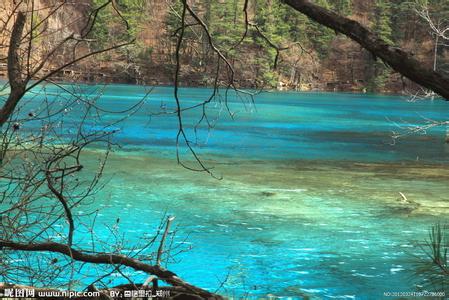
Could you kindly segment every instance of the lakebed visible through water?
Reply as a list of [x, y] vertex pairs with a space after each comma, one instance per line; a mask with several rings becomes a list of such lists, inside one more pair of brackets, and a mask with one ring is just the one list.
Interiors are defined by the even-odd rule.
[[[121, 228], [131, 240], [151, 231], [166, 213], [176, 216], [176, 224], [179, 225], [177, 243], [185, 241], [192, 249], [176, 257], [181, 261], [168, 266], [187, 280], [203, 287], [213, 290], [226, 280], [221, 291], [228, 295], [262, 297], [269, 295], [297, 297], [304, 295], [328, 298], [380, 299], [386, 291], [416, 291], [415, 284], [423, 284], [423, 279], [416, 275], [418, 257], [425, 258], [420, 247], [428, 237], [429, 226], [437, 222], [447, 220], [449, 209], [447, 197], [449, 175], [446, 168], [438, 166], [405, 166], [401, 165], [338, 163], [315, 161], [257, 161], [215, 165], [225, 177], [221, 181], [177, 168], [173, 162], [141, 156], [116, 159], [112, 158], [109, 166], [115, 174], [100, 199], [103, 209], [98, 221], [113, 224], [116, 216], [121, 215]], [[421, 205], [412, 211], [409, 206], [401, 203], [399, 191]]]
[[[448, 220], [449, 212], [449, 147], [445, 142], [446, 128], [435, 128], [423, 134], [412, 134], [392, 142], [392, 132], [406, 133], [408, 127], [432, 120], [449, 120], [449, 103], [440, 100], [412, 102], [400, 97], [329, 93], [263, 93], [255, 97], [255, 106], [244, 107], [240, 100], [230, 97], [229, 103], [235, 119], [229, 118], [221, 105], [211, 105], [210, 115], [222, 115], [212, 130], [199, 133], [202, 143], [195, 148], [204, 160], [222, 180], [217, 180], [203, 173], [189, 171], [176, 164], [175, 140], [177, 125], [175, 115], [149, 115], [173, 107], [172, 89], [157, 87], [152, 92], [143, 108], [116, 127], [120, 130], [115, 140], [123, 147], [111, 155], [105, 174], [108, 184], [95, 198], [95, 205], [102, 208], [97, 220], [96, 235], [107, 234], [103, 224], [113, 225], [120, 216], [120, 229], [132, 240], [154, 230], [165, 214], [176, 215], [177, 241], [193, 248], [179, 254], [169, 268], [191, 283], [212, 290], [221, 287], [220, 292], [228, 296], [264, 298], [269, 296], [301, 298], [382, 299], [385, 292], [405, 292], [417, 290], [423, 281], [416, 268], [417, 256], [424, 257], [420, 246], [428, 236], [430, 225]], [[119, 85], [107, 87], [98, 104], [119, 111], [136, 101], [145, 94], [145, 88]], [[193, 104], [206, 98], [210, 89], [181, 89], [182, 105]], [[193, 137], [193, 127], [201, 112], [193, 110], [184, 114], [187, 133]], [[404, 204], [399, 192], [403, 193], [414, 205]], [[116, 116], [105, 116], [112, 121]]]

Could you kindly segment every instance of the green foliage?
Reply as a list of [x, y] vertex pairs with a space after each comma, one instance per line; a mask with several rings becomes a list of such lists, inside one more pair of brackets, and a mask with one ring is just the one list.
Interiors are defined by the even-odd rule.
[[[335, 36], [335, 32], [326, 27], [315, 22], [305, 17], [300, 17], [301, 21], [305, 23], [305, 28], [303, 29], [305, 32], [305, 41], [305, 45], [312, 48], [316, 50], [319, 57], [324, 59], [327, 55], [331, 45], [330, 45]], [[315, 3], [325, 8], [332, 10], [338, 10], [344, 6], [344, 1], [334, 0], [335, 1], [323, 0], [317, 0]], [[343, 6], [339, 7], [337, 6], [341, 4]]]
[[35, 13], [32, 16], [31, 22], [32, 26], [34, 29], [32, 30], [33, 40], [36, 44], [40, 44], [42, 42], [42, 38], [40, 34], [41, 30], [43, 30], [44, 25], [42, 23], [42, 18], [39, 14]]
[[449, 258], [448, 254], [449, 250], [449, 225], [435, 224], [437, 225], [432, 226], [429, 232], [429, 238], [428, 240], [422, 249], [426, 257], [417, 261], [417, 268], [416, 272], [419, 277], [425, 279], [422, 283], [423, 288], [438, 291], [449, 292]]
[[[100, 10], [97, 16], [95, 24], [91, 33], [91, 36], [97, 40], [96, 47], [101, 48], [118, 42], [129, 41], [135, 38], [140, 28], [140, 25], [143, 19], [143, 9], [145, 4], [145, 0], [116, 0], [118, 13], [110, 4]], [[103, 0], [92, 0], [94, 9], [102, 7], [107, 1]]]
[[[291, 74], [291, 68], [286, 61], [292, 58], [285, 55], [288, 51], [282, 52], [277, 70], [273, 69], [276, 52], [267, 40], [279, 47], [286, 47], [299, 43], [305, 48], [311, 50], [313, 56], [324, 61], [328, 56], [336, 36], [335, 32], [309, 19], [304, 15], [293, 10], [279, 0], [249, 0], [248, 13], [250, 21], [257, 26], [266, 38], [262, 37], [251, 25], [247, 37], [238, 48], [234, 47], [240, 40], [245, 29], [243, 8], [244, 0], [213, 0], [192, 2], [193, 8], [205, 22], [208, 27], [216, 45], [232, 62], [236, 61], [250, 65], [247, 69], [251, 69], [258, 79], [270, 85], [274, 86], [280, 74], [287, 75]], [[410, 25], [420, 22], [415, 10], [416, 5], [426, 3], [430, 8], [433, 15], [449, 14], [449, 0], [373, 0], [370, 21], [371, 29], [390, 45], [400, 45], [404, 40], [406, 34], [410, 35]], [[200, 28], [196, 26], [185, 31], [185, 42], [182, 47], [190, 47], [190, 52], [193, 44], [197, 52], [189, 60], [189, 65], [197, 69], [208, 70], [203, 66], [209, 62], [215, 62], [214, 54], [207, 42], [207, 38]], [[383, 91], [392, 71], [379, 60], [367, 60], [371, 70], [366, 87], [370, 91]], [[313, 0], [314, 3], [343, 15], [352, 15], [355, 0]], [[169, 32], [175, 32], [180, 26], [181, 1], [172, 0], [171, 3], [176, 13], [170, 12], [167, 22]], [[195, 23], [190, 18], [186, 23]]]
[[[392, 19], [392, 6], [390, 0], [375, 0], [375, 9], [373, 15], [374, 24], [373, 28], [374, 32], [388, 44], [392, 45], [394, 44], [393, 40]], [[371, 92], [377, 92], [381, 91], [385, 88], [385, 84], [390, 74], [390, 70], [380, 61], [371, 61], [373, 71], [372, 75], [368, 83], [367, 89]]]
[[165, 25], [166, 25], [170, 32], [174, 33], [181, 25], [180, 17], [181, 13], [182, 5], [180, 1], [173, 1], [170, 3], [172, 9], [170, 9], [168, 15], [166, 19]]
[[[288, 8], [277, 1], [270, 0], [256, 1], [254, 22], [256, 23], [262, 33], [270, 42], [278, 47], [282, 47], [293, 41], [294, 39], [291, 34], [292, 28], [289, 22], [283, 21], [289, 16], [289, 12]], [[279, 75], [278, 70], [274, 70], [274, 62], [276, 58], [276, 50], [270, 45], [266, 39], [261, 36], [257, 31], [252, 31], [252, 43], [259, 46], [263, 50], [256, 63], [258, 70], [261, 75], [260, 77], [264, 84], [272, 87], [276, 87]]]
[[[228, 58], [242, 60], [252, 65], [257, 74], [257, 78], [265, 84], [273, 87], [277, 85], [280, 70], [273, 70], [276, 51], [267, 40], [278, 47], [284, 47], [298, 43], [309, 49], [315, 49], [319, 57], [325, 58], [329, 51], [331, 43], [335, 36], [333, 31], [310, 20], [305, 16], [293, 10], [278, 0], [251, 0], [248, 7], [248, 13], [251, 23], [256, 24], [260, 32], [250, 25], [247, 37], [240, 46], [239, 51], [234, 47], [240, 40], [245, 30], [244, 13], [242, 9], [244, 5], [244, 0], [232, 0], [228, 1], [212, 0], [199, 3], [193, 8], [201, 14], [218, 48], [225, 53]], [[346, 14], [351, 12], [352, 0], [317, 0], [316, 3], [330, 9]], [[181, 13], [182, 5], [179, 1], [172, 1], [173, 10], [168, 17], [166, 23], [170, 32], [175, 32], [181, 25], [179, 17]], [[203, 35], [203, 61], [211, 61], [213, 53]], [[197, 40], [198, 36], [190, 29], [185, 31], [186, 40]], [[196, 33], [202, 33], [200, 29], [196, 27]], [[247, 57], [246, 52], [253, 54]], [[182, 44], [185, 48], [188, 42]], [[194, 64], [194, 58], [189, 62]]]
[[393, 45], [392, 36], [392, 25], [391, 21], [392, 13], [392, 9], [391, 4], [389, 0], [376, 0], [375, 5], [375, 19], [374, 31], [385, 41], [389, 44]]
[[215, 0], [216, 1], [208, 1], [206, 5], [206, 17], [205, 19], [209, 27], [210, 31], [214, 37], [215, 41], [220, 48], [225, 50], [233, 47], [239, 40], [244, 30], [244, 24], [243, 20], [244, 16], [242, 9], [243, 5], [243, 1], [239, 0], [232, 0], [223, 2]]
[[390, 72], [382, 62], [378, 61], [377, 61], [373, 63], [373, 73], [368, 82], [367, 89], [370, 92], [381, 92], [385, 87], [385, 85], [390, 75]]
[[335, 10], [339, 13], [345, 15], [350, 15], [352, 12], [352, 0], [336, 0], [332, 2], [336, 3], [334, 5]]
[[[327, 56], [333, 39], [335, 38], [335, 32], [309, 19], [302, 14], [298, 13], [277, 0], [257, 0], [254, 10], [255, 21], [258, 25], [265, 36], [274, 44], [278, 46], [284, 46], [299, 43], [305, 47], [311, 49], [315, 49], [319, 57], [323, 58]], [[258, 62], [264, 65], [263, 69], [266, 70], [263, 77], [266, 82], [275, 82], [276, 74], [272, 69], [266, 67], [267, 64], [272, 66], [275, 56], [275, 51], [267, 45], [266, 41], [256, 34], [253, 34], [253, 42], [265, 48], [265, 56], [269, 61]], [[320, 5], [329, 9], [338, 10], [350, 11], [350, 5], [351, 0], [317, 0], [316, 4]]]
[[255, 21], [259, 26], [265, 35], [275, 44], [281, 44], [281, 43], [291, 39], [290, 33], [291, 25], [284, 21], [287, 17], [291, 11], [284, 5], [276, 1], [269, 1], [261, 1], [257, 7], [257, 12], [255, 16]]
[[405, 38], [405, 34], [407, 30], [410, 25], [410, 21], [418, 18], [415, 9], [414, 11], [415, 4], [415, 0], [397, 0], [391, 4], [391, 24], [394, 24], [395, 28], [392, 32], [391, 37], [395, 44], [399, 44]]

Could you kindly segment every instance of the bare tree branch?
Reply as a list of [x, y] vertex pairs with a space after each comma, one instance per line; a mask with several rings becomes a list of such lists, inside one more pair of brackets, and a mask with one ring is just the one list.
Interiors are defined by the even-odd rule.
[[52, 242], [36, 244], [27, 244], [17, 243], [12, 241], [0, 240], [0, 247], [23, 251], [42, 251], [58, 253], [68, 256], [78, 261], [97, 264], [120, 265], [129, 267], [133, 269], [155, 275], [162, 280], [174, 286], [182, 287], [189, 291], [190, 291], [207, 299], [222, 299], [222, 297], [194, 286], [186, 282], [180, 278], [174, 273], [159, 266], [149, 265], [135, 259], [121, 255], [110, 253], [102, 253], [88, 254], [85, 252], [71, 248], [66, 245]]
[[432, 70], [425, 67], [409, 53], [399, 48], [391, 46], [377, 35], [358, 22], [342, 16], [336, 13], [315, 4], [307, 0], [282, 0], [283, 2], [317, 22], [347, 36], [369, 51], [375, 56], [380, 58], [393, 69], [415, 82], [438, 93], [447, 100], [449, 100], [449, 76]]

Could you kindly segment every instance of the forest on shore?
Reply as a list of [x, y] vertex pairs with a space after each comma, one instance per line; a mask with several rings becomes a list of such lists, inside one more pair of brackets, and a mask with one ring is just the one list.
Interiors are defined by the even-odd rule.
[[[243, 10], [244, 0], [197, 2], [195, 9], [202, 17], [209, 28], [216, 44], [230, 59], [237, 73], [237, 80], [242, 87], [287, 88], [302, 90], [391, 92], [400, 92], [404, 86], [400, 76], [353, 41], [313, 21], [275, 0], [265, 0], [249, 1], [249, 19], [257, 26], [238, 47], [234, 47], [240, 40], [245, 30], [245, 18]], [[136, 45], [112, 60], [118, 64], [130, 64], [122, 80], [137, 81], [141, 83], [170, 85], [173, 79], [175, 40], [173, 34], [180, 26], [179, 18], [181, 5], [179, 1], [163, 1], [123, 0], [119, 2], [130, 25], [129, 34], [136, 38]], [[314, 3], [356, 20], [370, 28], [382, 38], [393, 45], [397, 45], [413, 53], [421, 61], [432, 67], [435, 49], [434, 38], [427, 22], [418, 14], [423, 6], [428, 7], [430, 15], [439, 22], [449, 18], [449, 0], [416, 1], [404, 0], [395, 1], [381, 0], [319, 0]], [[204, 41], [207, 37], [201, 32], [191, 31], [182, 50], [185, 54], [183, 63], [188, 66], [182, 73], [184, 84], [198, 86], [211, 86], [213, 79], [212, 51]], [[114, 30], [121, 21], [112, 11], [104, 11], [93, 37], [105, 42], [118, 37]], [[437, 50], [439, 65], [449, 70], [449, 51], [441, 44]], [[281, 49], [276, 68], [274, 66], [276, 51], [269, 43]], [[103, 59], [105, 63], [110, 63], [112, 57], [105, 55]], [[269, 40], [256, 33], [259, 29]], [[99, 6], [102, 0], [95, 0]]]
[[[248, 0], [248, 20], [251, 25], [245, 39], [241, 41], [245, 28], [244, 0], [217, 1], [193, 1], [192, 6], [208, 27], [216, 45], [229, 60], [236, 72], [235, 81], [240, 87], [277, 89], [400, 93], [404, 91], [404, 79], [359, 45], [345, 36], [323, 26], [276, 0]], [[98, 48], [125, 39], [136, 39], [133, 44], [83, 61], [60, 75], [61, 79], [88, 82], [110, 82], [155, 85], [172, 85], [175, 67], [176, 33], [180, 26], [180, 1], [142, 0], [121, 0], [116, 2], [121, 14], [117, 14], [112, 7], [107, 7], [98, 14], [96, 23], [89, 37], [97, 42], [92, 44]], [[396, 1], [380, 0], [318, 0], [312, 2], [363, 24], [390, 44], [397, 46], [413, 54], [415, 58], [430, 68], [435, 64], [442, 73], [449, 71], [449, 51], [445, 44], [435, 40], [435, 34], [423, 14], [428, 13], [434, 24], [444, 27], [449, 20], [449, 0], [400, 0]], [[181, 48], [183, 68], [180, 73], [180, 86], [209, 86], [213, 85], [215, 64], [214, 53], [206, 41], [208, 37], [202, 31], [191, 27]], [[82, 0], [76, 5], [66, 6], [63, 12], [53, 16], [48, 28], [56, 28], [68, 18], [86, 17], [91, 9], [103, 5], [103, 0]], [[123, 26], [123, 18], [127, 20], [127, 27]], [[78, 30], [72, 27], [65, 30]]]

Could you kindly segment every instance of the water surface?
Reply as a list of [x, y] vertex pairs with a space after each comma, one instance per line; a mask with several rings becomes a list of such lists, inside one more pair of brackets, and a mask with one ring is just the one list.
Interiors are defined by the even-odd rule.
[[[138, 112], [116, 127], [120, 130], [115, 139], [123, 146], [112, 155], [105, 175], [110, 181], [104, 190], [96, 196], [96, 204], [102, 207], [96, 226], [98, 236], [106, 235], [106, 224], [112, 225], [120, 215], [120, 228], [130, 240], [151, 232], [165, 214], [176, 215], [177, 242], [193, 248], [189, 251], [178, 254], [168, 267], [191, 283], [215, 291], [225, 280], [220, 292], [229, 296], [263, 298], [270, 296], [300, 298], [381, 299], [386, 291], [414, 291], [424, 279], [416, 275], [416, 255], [423, 256], [416, 244], [426, 239], [429, 227], [436, 222], [446, 220], [449, 212], [448, 179], [449, 148], [445, 141], [446, 128], [436, 128], [426, 132], [405, 137], [393, 143], [392, 132], [405, 133], [404, 128], [434, 120], [448, 119], [449, 104], [443, 101], [408, 102], [402, 97], [333, 93], [263, 93], [255, 97], [255, 107], [232, 96], [227, 100], [234, 119], [220, 103], [210, 105], [208, 111], [210, 118], [220, 117], [212, 130], [201, 127], [195, 148], [207, 166], [214, 166], [214, 174], [224, 178], [218, 181], [204, 173], [188, 171], [176, 165], [175, 137], [177, 132], [176, 115], [155, 115], [174, 108], [171, 88], [155, 87], [145, 104]], [[138, 101], [148, 90], [141, 87], [115, 85], [107, 88], [98, 103], [109, 109], [119, 111]], [[183, 107], [205, 99], [210, 91], [206, 89], [181, 89]], [[194, 127], [200, 116], [200, 108], [184, 113], [185, 130], [194, 140]], [[416, 210], [400, 203], [399, 191], [420, 205]], [[110, 122], [119, 116], [109, 114], [104, 117], [105, 122]], [[182, 158], [187, 161], [192, 158], [182, 147]]]

